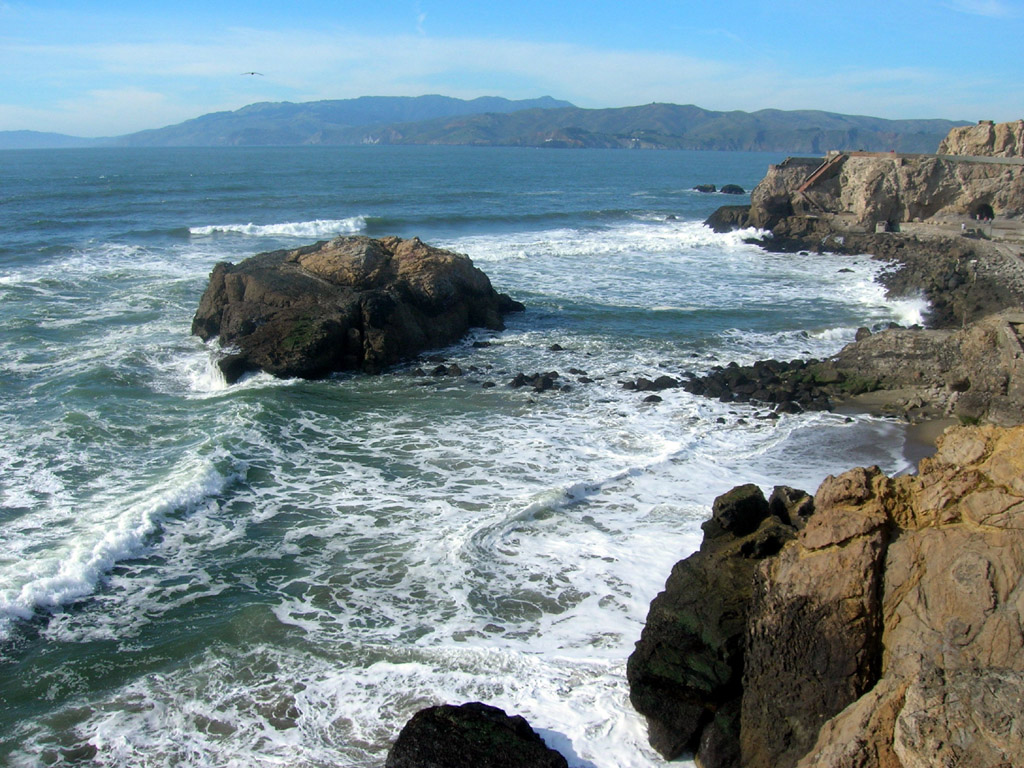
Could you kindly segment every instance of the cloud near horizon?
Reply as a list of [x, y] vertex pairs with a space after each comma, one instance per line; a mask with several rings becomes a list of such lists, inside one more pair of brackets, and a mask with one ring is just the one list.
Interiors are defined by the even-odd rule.
[[945, 6], [951, 9], [962, 13], [991, 18], [1009, 18], [1021, 16], [1021, 12], [1017, 9], [1010, 7], [1007, 3], [1000, 0], [952, 0]]
[[[60, 44], [9, 41], [0, 52], [0, 129], [35, 129], [89, 136], [110, 136], [176, 123], [214, 111], [232, 110], [259, 101], [298, 101], [437, 93], [462, 98], [495, 95], [516, 99], [550, 95], [589, 108], [630, 106], [658, 101], [697, 105], [714, 110], [811, 109], [894, 118], [1012, 119], [1020, 107], [997, 77], [980, 77], [975, 73], [952, 74], [927, 66], [848, 65], [825, 69], [756, 52], [743, 59], [654, 50], [635, 50], [580, 44], [491, 37], [439, 37], [421, 33], [427, 14], [417, 6], [414, 28], [404, 35], [360, 35], [340, 26], [312, 30], [233, 27], [181, 40]], [[991, 15], [1005, 4], [992, 0], [955, 0], [953, 4], [962, 11]], [[263, 73], [263, 78], [241, 78], [238, 73], [253, 70]], [[1002, 90], [1001, 106], [993, 110], [991, 94]]]

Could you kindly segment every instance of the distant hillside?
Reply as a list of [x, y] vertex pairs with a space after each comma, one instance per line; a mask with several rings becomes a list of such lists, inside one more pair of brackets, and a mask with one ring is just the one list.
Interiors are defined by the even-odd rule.
[[34, 149], [73, 148], [109, 145], [111, 140], [82, 138], [61, 134], [22, 130], [16, 131], [0, 131], [0, 149]]
[[118, 144], [130, 146], [231, 146], [333, 144], [361, 143], [363, 127], [410, 123], [487, 113], [505, 113], [528, 109], [545, 109], [573, 107], [569, 102], [556, 100], [551, 97], [514, 101], [498, 97], [481, 97], [470, 101], [435, 95], [416, 97], [368, 97], [300, 103], [256, 103], [231, 112], [211, 113], [179, 124], [119, 137]]
[[[756, 112], [714, 112], [690, 105], [652, 104], [643, 106], [614, 109], [589, 110], [574, 108], [525, 111], [502, 115], [490, 114], [391, 126], [364, 132], [362, 142], [397, 144], [459, 144], [552, 147], [582, 147], [762, 151], [822, 154], [831, 149], [934, 153], [951, 128], [967, 123], [939, 120], [889, 120], [816, 111], [763, 110]], [[358, 132], [350, 131], [346, 139], [355, 142]]]
[[374, 144], [429, 144], [495, 146], [626, 148], [762, 151], [820, 155], [832, 149], [933, 153], [952, 128], [969, 124], [944, 120], [889, 120], [816, 111], [715, 112], [691, 105], [660, 104], [611, 109], [582, 109], [550, 97], [517, 101], [494, 97], [465, 100], [433, 95], [417, 97], [373, 97], [300, 103], [256, 103], [234, 111], [208, 114], [179, 124], [108, 139], [85, 139], [26, 131], [0, 132], [0, 148], [99, 146], [267, 146]]

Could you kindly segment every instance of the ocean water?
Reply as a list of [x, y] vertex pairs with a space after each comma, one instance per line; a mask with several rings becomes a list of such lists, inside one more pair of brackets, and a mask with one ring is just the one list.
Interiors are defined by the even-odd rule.
[[[481, 700], [522, 715], [574, 766], [636, 768], [661, 765], [628, 701], [624, 664], [673, 563], [696, 549], [713, 497], [742, 482], [814, 488], [827, 475], [861, 463], [906, 470], [900, 425], [818, 412], [767, 420], [763, 408], [727, 405], [671, 389], [655, 404], [621, 388], [625, 379], [705, 370], [716, 364], [834, 353], [862, 326], [919, 319], [921, 302], [889, 302], [873, 280], [880, 266], [866, 257], [775, 255], [743, 242], [744, 233], [716, 235], [699, 223], [717, 206], [747, 199], [693, 192], [697, 183], [737, 183], [749, 190], [780, 156], [767, 154], [398, 147], [0, 151], [0, 765], [199, 766], [379, 766], [403, 722], [424, 705]], [[528, 305], [501, 333], [481, 332], [439, 353], [468, 372], [461, 378], [421, 377], [409, 365], [377, 377], [345, 375], [309, 383], [255, 375], [229, 388], [215, 372], [216, 349], [189, 335], [191, 318], [214, 263], [348, 233], [413, 236], [469, 255], [499, 289]], [[558, 370], [569, 390], [539, 394], [506, 386], [515, 373]]]

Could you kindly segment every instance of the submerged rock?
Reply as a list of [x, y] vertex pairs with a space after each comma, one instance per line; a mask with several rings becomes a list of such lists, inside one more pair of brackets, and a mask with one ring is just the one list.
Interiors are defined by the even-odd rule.
[[561, 754], [549, 748], [522, 716], [510, 716], [500, 709], [474, 701], [460, 706], [445, 705], [428, 708], [417, 712], [403, 728], [389, 753], [385, 764], [386, 768], [567, 768], [567, 761]]
[[192, 332], [205, 341], [218, 336], [221, 346], [234, 350], [218, 363], [230, 383], [249, 371], [262, 370], [280, 377], [317, 378], [336, 371], [353, 370], [375, 372], [429, 349], [456, 342], [472, 327], [503, 329], [502, 314], [523, 309], [522, 305], [493, 290], [488, 277], [465, 256], [426, 245], [418, 239], [404, 240], [394, 237], [378, 239], [352, 235], [301, 248], [260, 254], [235, 265], [224, 262], [216, 264], [192, 324]]

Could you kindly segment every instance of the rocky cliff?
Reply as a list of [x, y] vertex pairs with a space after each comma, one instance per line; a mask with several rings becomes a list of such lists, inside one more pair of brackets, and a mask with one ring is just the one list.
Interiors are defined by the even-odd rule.
[[987, 317], [961, 330], [893, 329], [874, 334], [846, 347], [830, 362], [843, 375], [860, 377], [871, 376], [877, 387], [890, 390], [911, 390], [908, 396], [944, 415], [955, 416], [966, 423], [984, 421], [1004, 426], [1024, 423], [1024, 345], [1020, 335], [1024, 327], [1024, 312], [1012, 310]]
[[[1018, 765], [1024, 750], [1024, 732], [1018, 719], [1024, 690], [1024, 427], [988, 427], [955, 427], [940, 438], [937, 454], [921, 463], [919, 475], [888, 478], [876, 468], [856, 469], [825, 481], [797, 516], [779, 504], [743, 518], [749, 526], [730, 535], [749, 536], [764, 528], [790, 531], [769, 539], [781, 549], [756, 556], [754, 546], [731, 546], [715, 568], [687, 564], [704, 557], [710, 541], [728, 531], [714, 515], [700, 552], [675, 567], [664, 592], [652, 603], [651, 616], [629, 666], [633, 701], [643, 701], [653, 689], [663, 700], [687, 703], [661, 712], [645, 710], [655, 748], [693, 749], [702, 768], [734, 766], [785, 768], [915, 768], [935, 765], [992, 768]], [[722, 568], [753, 572], [746, 593], [731, 591], [726, 621], [695, 621], [694, 597], [720, 588]], [[729, 683], [731, 699], [705, 683], [720, 664], [720, 648], [732, 648], [731, 660], [740, 660], [742, 684]]]
[[[761, 242], [766, 248], [779, 251], [805, 250], [871, 254], [890, 263], [880, 278], [892, 296], [923, 296], [929, 303], [926, 318], [931, 329], [906, 329], [861, 336], [830, 363], [830, 374], [890, 390], [908, 389], [904, 404], [926, 405], [925, 411], [1006, 425], [1020, 423], [1024, 413], [1019, 314], [1024, 302], [1024, 159], [832, 152], [824, 158], [792, 158], [772, 167], [753, 191], [749, 211], [733, 206], [720, 209], [706, 223], [719, 231], [750, 225], [771, 231]], [[1017, 123], [994, 126], [985, 124], [951, 132], [943, 147], [947, 152], [1007, 153], [1021, 134]]]
[[941, 221], [957, 218], [1019, 217], [1024, 215], [1024, 161], [990, 160], [930, 155], [905, 155], [854, 152], [831, 154], [824, 159], [792, 158], [772, 167], [751, 195], [750, 224], [765, 229], [772, 229], [784, 219], [796, 215], [825, 219], [835, 231], [873, 232], [880, 228], [897, 229], [901, 223]]
[[220, 345], [234, 350], [218, 362], [229, 383], [251, 370], [262, 370], [281, 377], [316, 377], [343, 370], [375, 372], [427, 349], [447, 345], [461, 338], [471, 327], [503, 328], [502, 315], [523, 306], [494, 291], [487, 276], [473, 265], [468, 257], [429, 246], [416, 239], [404, 240], [394, 237], [379, 240], [353, 235], [293, 250], [260, 254], [235, 265], [223, 262], [215, 266], [192, 324], [192, 332], [205, 341], [218, 336]]
[[952, 128], [946, 139], [942, 141], [938, 149], [938, 154], [953, 155], [1024, 158], [1024, 119], [1011, 122], [995, 124], [991, 121], [980, 121], [977, 125]]

